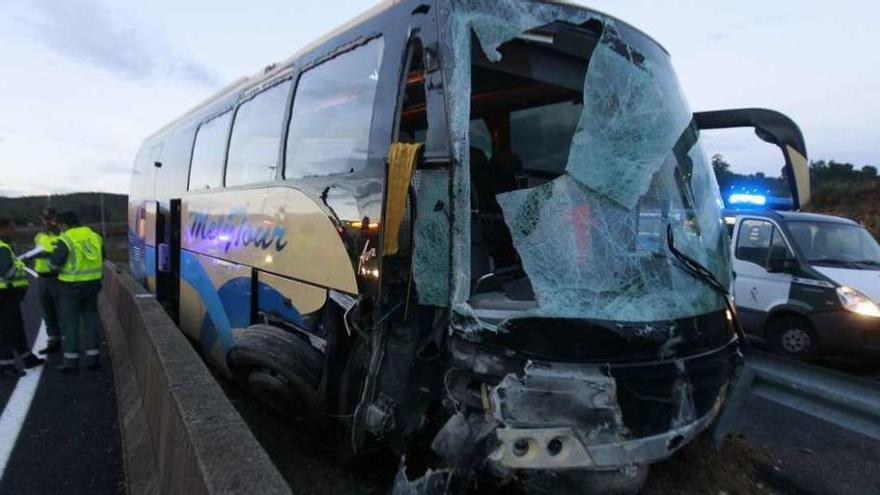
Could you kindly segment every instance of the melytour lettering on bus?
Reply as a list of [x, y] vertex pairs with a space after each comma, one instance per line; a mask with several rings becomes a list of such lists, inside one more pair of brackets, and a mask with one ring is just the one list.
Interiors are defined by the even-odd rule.
[[227, 254], [232, 248], [253, 246], [264, 250], [268, 250], [273, 247], [278, 252], [284, 250], [287, 245], [285, 228], [268, 221], [249, 223], [249, 217], [245, 209], [235, 209], [226, 214], [214, 215], [206, 213], [190, 212], [188, 235], [193, 242], [206, 241], [214, 243], [219, 242]]

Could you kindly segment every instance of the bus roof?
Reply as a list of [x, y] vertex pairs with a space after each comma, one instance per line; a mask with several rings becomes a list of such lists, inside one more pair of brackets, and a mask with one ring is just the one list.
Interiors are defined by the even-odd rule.
[[[149, 141], [155, 137], [175, 127], [190, 117], [231, 93], [258, 85], [263, 82], [269, 80], [287, 70], [294, 61], [333, 38], [369, 20], [396, 5], [407, 0], [381, 0], [378, 4], [299, 49], [294, 54], [279, 62], [270, 65], [248, 77], [242, 77], [217, 91], [203, 101], [150, 135], [145, 141]], [[615, 17], [589, 7], [575, 0], [534, 0], [540, 3], [550, 3], [563, 5], [589, 11], [613, 19], [617, 22], [625, 24], [647, 38], [668, 54], [664, 47], [651, 36], [621, 20]]]

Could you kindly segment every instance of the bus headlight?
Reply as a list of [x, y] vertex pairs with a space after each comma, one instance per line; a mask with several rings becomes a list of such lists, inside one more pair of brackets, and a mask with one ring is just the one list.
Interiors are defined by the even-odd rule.
[[837, 293], [843, 307], [848, 310], [862, 315], [874, 317], [880, 317], [880, 307], [864, 294], [856, 290], [849, 287], [837, 287]]

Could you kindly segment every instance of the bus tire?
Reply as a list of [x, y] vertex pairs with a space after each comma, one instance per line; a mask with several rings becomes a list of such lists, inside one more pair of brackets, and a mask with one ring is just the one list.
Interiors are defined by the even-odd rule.
[[770, 347], [778, 354], [801, 359], [815, 358], [819, 352], [819, 341], [809, 321], [802, 317], [793, 315], [788, 315], [777, 319], [769, 325], [768, 334]]
[[315, 405], [324, 367], [324, 356], [303, 338], [292, 333], [267, 325], [255, 325], [238, 334], [235, 346], [227, 353], [227, 364], [239, 385], [258, 400], [276, 412], [283, 414], [298, 414], [310, 412]]

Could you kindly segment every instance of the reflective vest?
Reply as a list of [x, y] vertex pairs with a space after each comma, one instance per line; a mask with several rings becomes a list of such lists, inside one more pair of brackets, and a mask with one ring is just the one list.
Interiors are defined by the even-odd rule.
[[4, 277], [5, 274], [0, 274], [0, 289], [21, 288], [27, 287], [29, 283], [28, 280], [24, 262], [17, 257], [11, 247], [0, 239], [0, 250], [8, 250], [13, 262], [14, 268], [11, 275]]
[[[42, 248], [46, 253], [51, 254], [55, 249], [56, 243], [60, 237], [49, 232], [39, 232], [34, 239], [35, 246]], [[40, 274], [50, 274], [52, 271], [48, 257], [37, 258], [34, 263], [34, 270]]]
[[64, 243], [68, 250], [68, 256], [59, 274], [59, 282], [86, 282], [102, 280], [103, 268], [102, 260], [103, 242], [102, 237], [86, 226], [79, 226], [66, 230], [60, 237], [60, 241]]

